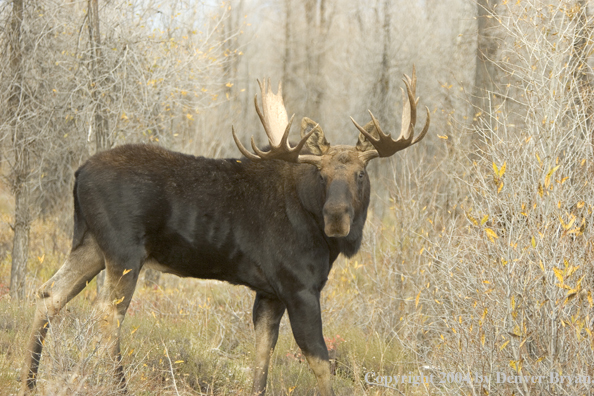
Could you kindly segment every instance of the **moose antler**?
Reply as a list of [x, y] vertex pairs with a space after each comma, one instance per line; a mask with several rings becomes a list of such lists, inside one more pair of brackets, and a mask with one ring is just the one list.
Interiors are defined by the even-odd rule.
[[404, 102], [401, 131], [399, 138], [397, 140], [393, 140], [390, 134], [385, 134], [382, 130], [378, 121], [370, 111], [369, 112], [379, 137], [375, 138], [362, 127], [351, 117], [352, 121], [357, 128], [375, 148], [375, 150], [368, 150], [360, 155], [366, 161], [379, 157], [389, 157], [397, 152], [413, 145], [417, 143], [423, 139], [427, 132], [430, 124], [430, 113], [428, 108], [426, 108], [427, 114], [426, 124], [420, 134], [413, 140], [416, 121], [416, 107], [419, 99], [415, 99], [416, 87], [416, 71], [413, 65], [413, 70], [412, 79], [405, 74], [403, 80], [406, 86], [407, 98], [403, 92], [403, 98]]
[[320, 161], [319, 157], [311, 155], [298, 155], [308, 139], [314, 132], [315, 128], [309, 133], [304, 136], [294, 148], [290, 146], [288, 138], [294, 115], [287, 122], [287, 114], [282, 97], [282, 85], [279, 81], [279, 85], [277, 94], [273, 93], [270, 86], [270, 80], [262, 82], [258, 81], [262, 95], [262, 109], [258, 106], [257, 94], [254, 98], [255, 107], [269, 140], [270, 150], [265, 152], [259, 149], [256, 145], [253, 136], [251, 138], [251, 145], [256, 155], [248, 151], [242, 144], [237, 137], [234, 129], [232, 126], [232, 132], [235, 143], [243, 155], [252, 160], [265, 160], [276, 159], [291, 162], [296, 162], [316, 164]]

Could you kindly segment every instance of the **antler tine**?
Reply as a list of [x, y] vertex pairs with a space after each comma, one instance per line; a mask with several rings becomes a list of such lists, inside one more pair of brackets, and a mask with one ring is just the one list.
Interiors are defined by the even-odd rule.
[[[256, 111], [261, 121], [269, 140], [270, 150], [264, 151], [258, 148], [252, 135], [251, 144], [254, 154], [248, 151], [240, 142], [235, 133], [234, 127], [232, 128], [233, 136], [236, 144], [243, 155], [250, 160], [270, 160], [274, 159], [292, 162], [310, 163], [315, 165], [319, 164], [319, 157], [311, 155], [298, 155], [308, 138], [313, 134], [317, 126], [304, 136], [295, 147], [291, 147], [289, 140], [289, 134], [295, 115], [293, 114], [289, 121], [286, 121], [287, 116], [282, 97], [282, 84], [279, 82], [277, 95], [273, 93], [271, 87], [270, 80], [258, 81], [262, 95], [262, 109], [258, 105], [257, 94], [254, 99]], [[284, 132], [280, 128], [284, 128]]]
[[[381, 139], [377, 139], [370, 134], [353, 119], [353, 117], [349, 117], [358, 130], [365, 136], [368, 141], [374, 145], [379, 143]], [[378, 129], [378, 132], [382, 130]]]
[[[259, 159], [284, 159], [284, 157], [290, 154], [292, 155], [294, 151], [298, 155], [299, 150], [291, 149], [288, 143], [288, 137], [293, 120], [295, 115], [293, 114], [286, 128], [281, 141], [278, 146], [271, 146], [271, 149], [267, 152], [260, 150], [255, 144], [252, 136], [252, 147]], [[297, 162], [296, 157], [290, 162]]]
[[423, 129], [419, 135], [415, 138], [411, 144], [411, 146], [417, 143], [424, 138], [424, 137], [428, 131], [430, 123], [430, 112], [428, 108], [429, 107], [425, 107], [427, 116], [426, 118], [426, 122]]
[[257, 93], [254, 97], [254, 103], [257, 113], [264, 128], [266, 134], [270, 141], [270, 136], [271, 136], [268, 123], [263, 111], [267, 110], [266, 109], [265, 102], [266, 93], [265, 89], [266, 85], [266, 81], [265, 78], [263, 84], [259, 79], [257, 80], [262, 96], [262, 100], [263, 110], [260, 109], [258, 102], [258, 98]]
[[403, 90], [403, 101], [404, 101], [402, 118], [401, 131], [400, 135], [398, 139], [399, 140], [403, 139], [406, 140], [412, 139], [412, 135], [414, 134], [414, 128], [416, 124], [416, 103], [415, 96], [414, 87], [410, 87], [412, 82], [409, 77], [405, 75], [406, 78], [403, 78], [406, 88], [406, 97]]
[[430, 113], [428, 108], [426, 108], [427, 114], [426, 122], [422, 131], [415, 139], [414, 136], [414, 130], [417, 118], [417, 106], [418, 100], [415, 96], [416, 86], [416, 70], [413, 65], [413, 71], [412, 78], [404, 74], [403, 81], [406, 87], [406, 94], [402, 90], [404, 99], [401, 132], [397, 140], [393, 140], [390, 135], [383, 132], [378, 121], [370, 111], [369, 112], [378, 135], [378, 139], [372, 136], [351, 118], [354, 124], [357, 128], [376, 149], [361, 153], [361, 158], [367, 161], [378, 156], [381, 157], [388, 157], [399, 151], [411, 146], [423, 139], [429, 129], [430, 121]]
[[[238, 148], [243, 155], [247, 158], [253, 160], [259, 160], [260, 158], [251, 153], [245, 148], [237, 137], [233, 125], [232, 128], [232, 132], [233, 138]], [[252, 140], [253, 142], [253, 137]]]
[[262, 83], [259, 79], [258, 82], [262, 96], [262, 109], [260, 109], [256, 95], [254, 99], [256, 110], [264, 128], [271, 146], [277, 146], [283, 136], [282, 134], [288, 123], [287, 113], [282, 98], [282, 83], [279, 82], [279, 90], [277, 94], [273, 93], [271, 88], [270, 79], [264, 79]]

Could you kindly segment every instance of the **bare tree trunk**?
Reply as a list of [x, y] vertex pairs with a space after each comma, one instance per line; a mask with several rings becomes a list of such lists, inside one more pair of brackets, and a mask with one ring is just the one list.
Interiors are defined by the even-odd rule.
[[314, 75], [318, 73], [317, 67], [315, 64], [315, 52], [317, 49], [315, 44], [317, 43], [316, 36], [317, 31], [316, 26], [316, 14], [317, 0], [305, 0], [306, 32], [306, 41], [305, 45], [306, 57], [306, 90], [307, 98], [305, 112], [309, 117], [319, 122], [319, 109], [314, 105], [314, 101], [309, 97], [311, 96], [315, 97], [314, 91], [315, 80]]
[[327, 0], [306, 0], [305, 4], [306, 24], [307, 28], [306, 37], [306, 90], [308, 98], [306, 105], [305, 113], [314, 120], [319, 120], [321, 116], [321, 108], [324, 98], [324, 86], [323, 69], [325, 61], [325, 51], [322, 47], [326, 41], [329, 28], [330, 20], [328, 16], [327, 4]]
[[474, 111], [475, 115], [485, 110], [488, 105], [488, 99], [490, 92], [494, 92], [496, 77], [496, 68], [493, 62], [497, 53], [497, 44], [493, 37], [498, 26], [498, 20], [494, 17], [499, 0], [477, 0], [477, 20], [478, 24], [477, 41], [477, 54], [473, 100]]
[[291, 34], [292, 36], [291, 27], [291, 7], [290, 0], [285, 0], [285, 13], [286, 11], [285, 20], [285, 49], [283, 59], [283, 64], [282, 79], [285, 97], [289, 96], [288, 91], [289, 93], [288, 87], [290, 83], [291, 77], [289, 76], [291, 57]]
[[576, 109], [580, 110], [584, 113], [577, 115], [584, 117], [587, 131], [592, 134], [592, 142], [594, 143], [594, 136], [591, 132], [592, 117], [594, 113], [594, 105], [592, 102], [592, 86], [590, 69], [587, 65], [588, 57], [592, 47], [590, 43], [592, 36], [592, 26], [588, 23], [587, 4], [586, 0], [578, 0], [579, 12], [577, 15], [577, 22], [575, 28], [573, 47], [573, 52], [569, 62], [572, 68], [574, 81], [577, 86], [577, 94], [575, 98]]
[[88, 23], [89, 37], [91, 48], [91, 58], [92, 76], [91, 89], [95, 106], [94, 123], [96, 146], [96, 152], [108, 149], [111, 145], [109, 137], [109, 129], [108, 120], [105, 116], [103, 99], [101, 98], [100, 87], [101, 63], [101, 48], [98, 0], [88, 0]]
[[374, 101], [372, 107], [377, 113], [377, 117], [388, 125], [392, 125], [394, 121], [394, 104], [390, 101], [391, 84], [390, 71], [391, 67], [390, 60], [392, 59], [391, 48], [392, 43], [391, 38], [391, 19], [390, 0], [385, 0], [383, 5], [384, 13], [383, 32], [384, 31], [381, 67], [379, 79], [376, 83], [375, 95], [373, 95]]
[[[88, 22], [89, 40], [91, 47], [91, 89], [93, 101], [95, 106], [93, 124], [95, 134], [96, 152], [103, 151], [111, 147], [109, 136], [109, 126], [107, 117], [105, 116], [104, 105], [100, 90], [101, 62], [101, 48], [99, 14], [98, 0], [88, 0], [88, 14], [87, 12]], [[105, 272], [101, 271], [97, 277], [97, 293], [99, 294], [105, 280]]]
[[21, 30], [24, 14], [24, 7], [23, 0], [13, 0], [13, 5], [10, 38], [10, 62], [13, 79], [12, 90], [8, 103], [13, 119], [12, 123], [13, 129], [13, 147], [15, 155], [15, 166], [13, 170], [13, 188], [15, 196], [15, 217], [10, 286], [10, 294], [12, 298], [23, 299], [26, 293], [25, 282], [29, 245], [29, 232], [31, 219], [29, 209], [29, 192], [28, 177], [30, 173], [26, 131], [19, 124], [19, 116], [22, 106], [23, 94], [21, 86], [22, 82], [22, 69]]

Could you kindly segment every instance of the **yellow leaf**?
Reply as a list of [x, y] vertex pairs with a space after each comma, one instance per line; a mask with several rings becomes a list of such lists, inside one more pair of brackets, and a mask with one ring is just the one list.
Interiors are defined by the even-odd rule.
[[548, 189], [550, 184], [550, 180], [553, 174], [559, 167], [559, 165], [558, 165], [553, 168], [549, 170], [549, 171], [545, 177], [545, 188]]
[[186, 114], [187, 119], [192, 120], [193, 120], [193, 115], [189, 113]]
[[480, 223], [482, 225], [484, 225], [487, 221], [489, 217], [489, 215], [485, 215], [482, 219]]
[[531, 244], [534, 249], [536, 247], [536, 243], [535, 238], [533, 235], [531, 239]]
[[506, 168], [506, 162], [504, 162], [504, 163], [499, 171], [499, 177], [501, 177], [505, 174]]
[[543, 187], [541, 183], [539, 183], [538, 186], [538, 193], [542, 198], [543, 196]]
[[493, 243], [495, 238], [496, 240], [498, 237], [496, 233], [496, 232], [489, 228], [485, 228], [485, 231], [488, 236]]
[[521, 336], [521, 331], [519, 325], [516, 325], [513, 330], [513, 334], [517, 336]]
[[563, 284], [563, 275], [561, 270], [555, 267], [553, 269], [555, 275], [561, 284]]
[[466, 215], [469, 220], [475, 225], [478, 225], [479, 224], [477, 220], [469, 213], [471, 212], [466, 212]]
[[576, 218], [573, 214], [572, 217], [568, 224], [564, 227], [566, 230], [570, 228], [574, 223], [576, 219]]
[[178, 360], [174, 362], [175, 364], [184, 363], [184, 360]]
[[415, 309], [418, 305], [419, 301], [421, 293], [421, 292], [420, 290], [416, 297], [415, 302]]
[[128, 119], [128, 118], [125, 112], [122, 112], [121, 119]]
[[502, 182], [501, 181], [498, 187], [497, 193], [500, 193], [501, 189], [502, 190], [504, 183]]
[[481, 343], [483, 347], [485, 342], [485, 337], [484, 332], [481, 336]]
[[128, 356], [130, 356], [134, 353], [134, 349], [131, 349], [128, 354]]
[[448, 136], [446, 135], [442, 135], [444, 136], [440, 135], [436, 135], [438, 136], [438, 138], [446, 140], [448, 139]]
[[133, 270], [129, 269], [127, 269], [123, 271], [123, 275], [125, 275]]
[[119, 299], [113, 301], [113, 305], [118, 305], [123, 302], [123, 301], [125, 298], [125, 296], [124, 296]]
[[233, 86], [234, 84], [230, 82], [226, 84], [226, 87], [230, 87], [229, 88]]
[[561, 166], [559, 165], [555, 166], [554, 168], [550, 169], [546, 176], [549, 177], [551, 177], [554, 172]]
[[501, 351], [508, 345], [509, 341], [510, 340], [506, 341], [500, 348], [500, 352]]
[[498, 175], [499, 173], [499, 169], [495, 163], [494, 161], [492, 164], [495, 175]]

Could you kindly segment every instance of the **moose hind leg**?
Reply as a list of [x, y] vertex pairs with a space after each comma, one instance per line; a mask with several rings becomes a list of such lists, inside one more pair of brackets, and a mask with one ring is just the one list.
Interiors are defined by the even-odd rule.
[[121, 389], [126, 389], [126, 382], [123, 369], [121, 363], [120, 340], [121, 326], [133, 295], [139, 275], [141, 258], [131, 260], [122, 261], [130, 264], [121, 265], [116, 261], [112, 261], [108, 260], [106, 272], [106, 279], [101, 300], [101, 310], [102, 314], [101, 323], [102, 342], [106, 345], [108, 353], [115, 365], [115, 378], [117, 383]]
[[331, 384], [331, 379], [330, 366], [328, 352], [323, 336], [322, 330], [321, 311], [319, 299], [319, 294], [306, 291], [301, 291], [292, 296], [287, 302], [287, 308], [292, 329], [296, 342], [304, 354], [311, 368], [316, 376], [321, 396], [334, 396]]
[[271, 354], [278, 340], [279, 326], [282, 317], [285, 311], [285, 306], [281, 301], [275, 298], [267, 297], [260, 293], [257, 293], [253, 309], [253, 320], [256, 337], [256, 355], [254, 365], [254, 379], [252, 393], [254, 395], [260, 396], [265, 394], [267, 377]]
[[87, 234], [82, 244], [71, 252], [63, 265], [54, 276], [37, 290], [37, 305], [27, 348], [27, 353], [21, 373], [21, 395], [28, 391], [34, 389], [45, 336], [46, 336], [50, 321], [70, 300], [82, 291], [88, 282], [94, 278], [104, 267], [104, 257], [92, 235]]

